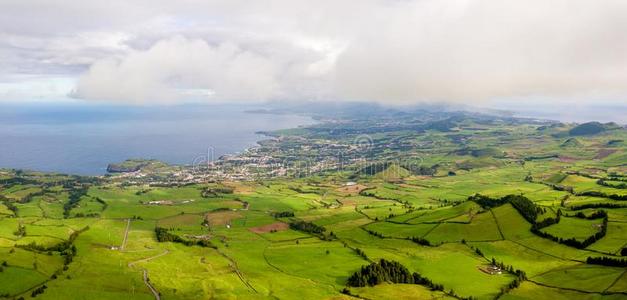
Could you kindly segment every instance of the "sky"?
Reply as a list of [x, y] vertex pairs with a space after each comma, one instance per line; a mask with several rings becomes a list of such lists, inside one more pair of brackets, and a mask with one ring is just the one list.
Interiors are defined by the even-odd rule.
[[1, 0], [0, 5], [0, 101], [88, 101], [146, 105], [157, 104], [287, 101], [370, 101], [394, 105], [441, 102], [483, 106], [506, 103], [527, 105], [553, 103], [567, 105], [626, 104], [627, 91], [627, 0], [378, 0], [259, 0], [255, 1], [131, 0], [88, 1], [82, 0]]

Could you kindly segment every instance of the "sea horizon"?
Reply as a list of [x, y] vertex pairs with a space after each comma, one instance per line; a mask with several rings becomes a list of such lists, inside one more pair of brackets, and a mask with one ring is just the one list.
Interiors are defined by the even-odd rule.
[[257, 132], [296, 127], [315, 123], [311, 117], [294, 114], [261, 114], [248, 112], [252, 106], [230, 105], [186, 105], [170, 106], [165, 109], [153, 107], [101, 105], [68, 103], [62, 106], [56, 105], [52, 106], [37, 104], [3, 104], [0, 113], [0, 134], [3, 150], [0, 154], [0, 169], [19, 169], [80, 175], [105, 175], [108, 164], [131, 159], [155, 159], [169, 164], [188, 165], [202, 157], [211, 149], [215, 158], [228, 154], [237, 154], [255, 145], [265, 137]]

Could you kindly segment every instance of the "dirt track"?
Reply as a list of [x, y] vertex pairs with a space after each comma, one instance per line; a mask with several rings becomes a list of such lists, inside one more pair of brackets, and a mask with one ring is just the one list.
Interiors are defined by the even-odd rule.
[[[142, 270], [143, 274], [143, 280], [145, 284], [150, 290], [154, 296], [156, 300], [161, 300], [160, 295], [159, 293], [150, 282], [148, 276], [148, 270], [144, 269]], [[138, 263], [145, 262], [158, 258], [165, 255], [169, 253], [169, 250], [165, 250], [163, 253], [150, 257], [131, 262], [128, 263], [128, 267], [132, 267], [136, 264]]]
[[123, 240], [121, 245], [119, 249], [121, 251], [123, 251], [126, 246], [128, 237], [128, 234], [130, 227], [131, 220], [129, 219], [127, 219], [127, 223], [125, 231]]
[[159, 292], [153, 287], [149, 280], [148, 276], [148, 272], [145, 268], [143, 271], [143, 278], [144, 282], [146, 285], [151, 291], [155, 297], [156, 300], [161, 300]]
[[137, 261], [131, 262], [128, 263], [128, 267], [131, 267], [138, 263], [145, 262], [158, 258], [165, 255], [169, 253], [169, 250], [165, 250], [163, 253], [150, 257], [138, 260]]

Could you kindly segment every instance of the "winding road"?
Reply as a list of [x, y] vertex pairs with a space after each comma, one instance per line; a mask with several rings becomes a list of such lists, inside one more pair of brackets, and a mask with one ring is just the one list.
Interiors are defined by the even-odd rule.
[[165, 255], [169, 253], [169, 250], [164, 250], [164, 252], [154, 256], [146, 258], [131, 262], [128, 263], [128, 267], [133, 267], [135, 264], [143, 262], [147, 262], [154, 259], [158, 258]]
[[[150, 290], [154, 296], [156, 300], [161, 300], [159, 292], [158, 292], [154, 286], [150, 283], [148, 275], [148, 270], [146, 269], [142, 269], [143, 275], [143, 280], [145, 284]], [[129, 262], [127, 266], [129, 267], [129, 268], [134, 266], [135, 264], [143, 262], [147, 262], [165, 255], [169, 253], [169, 250], [165, 250], [164, 252], [154, 256], [138, 260], [133, 262]]]
[[154, 296], [156, 300], [161, 300], [159, 292], [153, 287], [149, 280], [148, 275], [148, 271], [145, 269], [143, 269], [143, 280], [146, 286], [150, 289]]

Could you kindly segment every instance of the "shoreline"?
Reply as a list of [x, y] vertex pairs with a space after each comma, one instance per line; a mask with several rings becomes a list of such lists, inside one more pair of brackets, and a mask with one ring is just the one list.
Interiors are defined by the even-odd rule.
[[[277, 138], [279, 135], [272, 133], [279, 130], [286, 130], [299, 128], [319, 124], [321, 120], [318, 120], [313, 116], [302, 113], [288, 112], [281, 112], [269, 111], [265, 112], [249, 111], [242, 110], [241, 113], [248, 114], [278, 115], [285, 116], [296, 116], [310, 119], [303, 124], [299, 124], [294, 127], [282, 128], [267, 130], [259, 130], [250, 133], [257, 136], [253, 143], [254, 145], [248, 146], [240, 150], [224, 153], [212, 160], [214, 162], [220, 161], [225, 157], [236, 157], [256, 148], [260, 146], [260, 142], [270, 139]], [[17, 168], [6, 166], [0, 166], [0, 171], [5, 170], [30, 172], [39, 173], [60, 175], [86, 177], [103, 177], [108, 175], [125, 174], [131, 173], [133, 171], [113, 172], [107, 171], [111, 165], [121, 164], [133, 160], [146, 162], [151, 161], [165, 164], [169, 167], [177, 167], [181, 168], [192, 167], [194, 164], [186, 163], [180, 163], [170, 162], [161, 159], [149, 157], [129, 157], [119, 161], [112, 161], [101, 167], [102, 172], [95, 174], [85, 174], [69, 172], [65, 172], [56, 170], [46, 170], [27, 168]]]
[[[0, 133], [0, 137], [6, 141], [5, 155], [0, 156], [0, 169], [25, 170], [29, 171], [84, 176], [102, 176], [108, 174], [106, 170], [109, 164], [122, 162], [132, 158], [155, 159], [171, 165], [185, 166], [193, 164], [195, 158], [207, 154], [208, 145], [216, 145], [214, 160], [223, 155], [237, 155], [257, 146], [259, 142], [271, 137], [273, 131], [309, 126], [318, 123], [312, 116], [298, 113], [265, 115], [245, 112], [245, 107], [229, 105], [225, 106], [213, 105], [199, 107], [178, 107], [167, 115], [153, 108], [134, 108], [133, 113], [116, 110], [106, 110], [104, 115], [100, 120], [88, 118], [101, 114], [89, 106], [82, 106], [66, 111], [54, 111], [44, 108], [27, 112], [23, 120], [8, 120]], [[66, 118], [66, 114], [76, 117], [67, 122], [58, 121]]]

